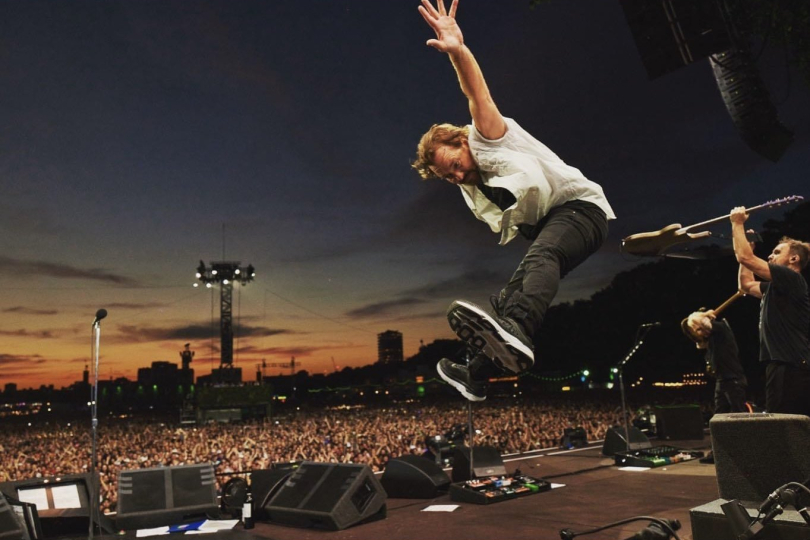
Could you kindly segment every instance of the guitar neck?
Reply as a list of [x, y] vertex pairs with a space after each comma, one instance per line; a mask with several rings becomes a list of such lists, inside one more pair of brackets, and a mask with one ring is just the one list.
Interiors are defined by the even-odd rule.
[[[694, 228], [703, 227], [721, 222], [730, 218], [730, 213], [723, 216], [716, 217], [709, 220], [683, 227], [677, 231], [682, 233]], [[748, 214], [774, 205], [775, 203], [771, 202], [766, 203], [749, 208], [745, 209]]]
[[[803, 196], [793, 195], [771, 201], [746, 209], [746, 213], [751, 213], [761, 209], [769, 208], [773, 206], [778, 206], [782, 204], [803, 201]], [[714, 224], [729, 218], [731, 214], [729, 214], [691, 225], [684, 227], [675, 232], [678, 234], [682, 234], [693, 228], [702, 227]]]
[[714, 310], [715, 316], [719, 316], [724, 310], [736, 300], [741, 297], [746, 295], [738, 291], [729, 298], [722, 304]]

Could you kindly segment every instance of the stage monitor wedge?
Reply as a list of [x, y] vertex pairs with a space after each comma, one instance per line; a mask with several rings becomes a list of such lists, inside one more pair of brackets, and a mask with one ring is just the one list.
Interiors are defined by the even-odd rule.
[[[274, 468], [272, 469], [265, 469], [255, 470], [250, 473], [250, 490], [253, 500], [253, 516], [258, 521], [266, 521], [270, 519], [265, 508], [270, 499], [274, 496], [294, 470], [291, 468], [278, 469]], [[296, 467], [300, 466], [300, 462]]]
[[629, 446], [624, 427], [615, 426], [608, 429], [606, 433], [601, 453], [605, 456], [614, 456], [618, 453], [623, 453], [628, 451], [628, 445], [630, 451], [652, 448], [652, 444], [646, 435], [635, 426], [629, 428]]
[[293, 526], [309, 528], [321, 528], [331, 530], [341, 530], [351, 526], [385, 517], [387, 494], [371, 470], [367, 465], [309, 462], [305, 461], [297, 468], [265, 506], [265, 510], [271, 522]]
[[[44, 538], [52, 538], [87, 534], [92, 512], [90, 507], [91, 495], [93, 488], [92, 475], [82, 474], [35, 478], [2, 483], [0, 487], [0, 491], [12, 499], [36, 506], [39, 524]], [[105, 515], [101, 514], [94, 517], [95, 531], [113, 533], [112, 522]]]
[[667, 440], [702, 440], [704, 436], [704, 423], [702, 411], [699, 405], [674, 405], [670, 406], [654, 406], [654, 412], [656, 416], [656, 431], [658, 439]]
[[424, 457], [415, 455], [405, 455], [389, 460], [380, 481], [389, 497], [398, 498], [431, 499], [449, 491], [450, 479], [440, 466], [433, 461]]
[[8, 503], [4, 495], [0, 493], [0, 540], [29, 540], [30, 536], [23, 527], [14, 511]]
[[180, 524], [194, 520], [219, 517], [219, 508], [217, 503], [216, 482], [213, 465], [209, 464], [198, 464], [185, 466], [152, 468], [123, 471], [119, 474], [118, 485], [118, 500], [116, 526], [122, 530], [138, 529]]
[[483, 478], [491, 476], [501, 476], [507, 474], [505, 465], [499, 451], [494, 446], [474, 446], [471, 458], [470, 448], [465, 445], [454, 447], [453, 465], [451, 476], [453, 482], [459, 482], [470, 480], [470, 463], [472, 458], [472, 478]]

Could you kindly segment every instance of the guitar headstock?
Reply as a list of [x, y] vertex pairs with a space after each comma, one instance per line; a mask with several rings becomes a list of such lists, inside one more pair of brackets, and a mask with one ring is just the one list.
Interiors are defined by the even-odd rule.
[[804, 200], [804, 196], [794, 195], [785, 197], [766, 202], [762, 206], [764, 207], [779, 206], [783, 204], [788, 204], [796, 202], [800, 202]]

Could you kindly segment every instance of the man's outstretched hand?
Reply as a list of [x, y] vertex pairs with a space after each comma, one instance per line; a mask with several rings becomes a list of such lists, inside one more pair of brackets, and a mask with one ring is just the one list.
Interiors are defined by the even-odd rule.
[[426, 21], [436, 33], [436, 39], [429, 39], [426, 44], [442, 52], [453, 54], [459, 51], [463, 45], [463, 35], [455, 19], [455, 15], [457, 10], [458, 0], [452, 0], [449, 12], [447, 12], [444, 4], [444, 0], [436, 0], [437, 7], [434, 7], [429, 0], [422, 0], [422, 5], [418, 7], [420, 13]]

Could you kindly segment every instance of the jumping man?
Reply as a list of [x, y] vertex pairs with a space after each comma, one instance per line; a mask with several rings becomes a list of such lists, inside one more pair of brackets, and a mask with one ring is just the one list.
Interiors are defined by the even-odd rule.
[[478, 351], [467, 367], [442, 358], [437, 367], [440, 376], [470, 400], [485, 400], [487, 378], [500, 372], [521, 373], [534, 364], [533, 340], [558, 289], [560, 280], [600, 247], [608, 233], [607, 221], [615, 216], [599, 185], [589, 180], [577, 169], [568, 165], [543, 144], [524, 130], [513, 120], [501, 115], [491, 96], [481, 70], [469, 48], [455, 19], [459, 0], [453, 0], [448, 12], [442, 0], [434, 7], [429, 0], [423, 0], [419, 12], [437, 36], [426, 44], [448, 55], [457, 75], [461, 89], [468, 101], [472, 125], [434, 124], [420, 140], [413, 166], [423, 178], [438, 177], [458, 186], [467, 204], [477, 218], [487, 223], [492, 231], [500, 234], [500, 245], [506, 244], [520, 234], [531, 242], [528, 252], [505, 287], [492, 298], [493, 314], [464, 299], [452, 302], [448, 310], [448, 320], [455, 333]]

